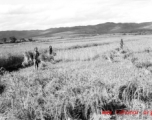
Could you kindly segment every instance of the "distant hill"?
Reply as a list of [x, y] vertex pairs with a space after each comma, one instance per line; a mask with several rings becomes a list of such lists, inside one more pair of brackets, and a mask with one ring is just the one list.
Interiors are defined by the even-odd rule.
[[46, 37], [63, 36], [81, 35], [96, 34], [102, 34], [119, 33], [138, 33], [143, 32], [151, 34], [152, 32], [152, 22], [139, 23], [118, 23], [108, 22], [106, 23], [94, 25], [82, 26], [69, 27], [53, 28], [48, 29], [44, 30], [33, 30], [15, 31], [0, 31], [0, 39], [5, 38], [3, 37], [8, 38], [12, 36], [14, 36], [18, 38], [23, 38], [40, 37]]

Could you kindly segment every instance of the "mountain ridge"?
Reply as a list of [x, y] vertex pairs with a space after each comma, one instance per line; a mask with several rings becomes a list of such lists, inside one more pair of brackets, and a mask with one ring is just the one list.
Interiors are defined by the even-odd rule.
[[83, 34], [87, 35], [90, 34], [103, 34], [120, 33], [130, 33], [145, 32], [149, 32], [151, 35], [152, 31], [152, 22], [134, 23], [121, 23], [107, 22], [105, 23], [94, 25], [81, 26], [65, 27], [51, 28], [44, 30], [14, 30], [4, 31], [0, 31], [0, 39], [4, 38], [8, 38], [12, 36], [14, 36], [18, 38], [24, 38], [41, 37], [51, 37], [57, 35], [55, 34], [63, 33], [63, 36], [67, 34], [69, 35], [70, 33], [74, 35]]

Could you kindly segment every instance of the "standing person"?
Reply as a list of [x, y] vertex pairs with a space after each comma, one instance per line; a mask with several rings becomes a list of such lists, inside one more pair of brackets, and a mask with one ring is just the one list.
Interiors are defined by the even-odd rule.
[[49, 48], [49, 52], [50, 60], [53, 60], [54, 63], [54, 55], [52, 46], [50, 44]]
[[124, 44], [123, 39], [121, 39], [120, 44], [120, 48], [123, 49]]
[[49, 55], [52, 55], [53, 51], [51, 44], [49, 47]]
[[34, 50], [34, 65], [35, 69], [37, 69], [38, 71], [39, 63], [40, 63], [39, 56], [40, 55], [38, 51], [38, 50], [37, 46]]

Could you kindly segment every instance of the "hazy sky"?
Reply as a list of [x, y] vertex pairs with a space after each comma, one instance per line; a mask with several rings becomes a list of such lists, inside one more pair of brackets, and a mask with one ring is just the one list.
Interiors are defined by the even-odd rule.
[[152, 21], [152, 0], [0, 0], [0, 30], [22, 30], [41, 29], [45, 29], [53, 27], [63, 27], [67, 26], [86, 25], [90, 25], [102, 23], [107, 22], [148, 22]]

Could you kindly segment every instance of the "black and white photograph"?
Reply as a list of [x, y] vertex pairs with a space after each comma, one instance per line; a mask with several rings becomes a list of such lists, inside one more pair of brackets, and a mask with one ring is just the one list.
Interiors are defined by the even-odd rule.
[[0, 120], [152, 120], [152, 0], [0, 0]]

